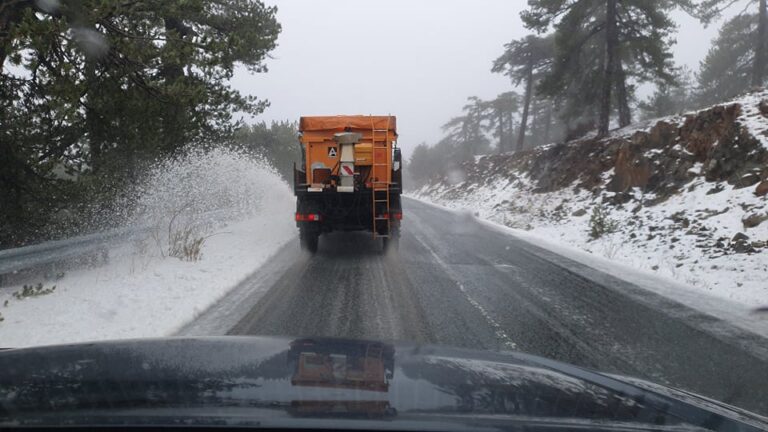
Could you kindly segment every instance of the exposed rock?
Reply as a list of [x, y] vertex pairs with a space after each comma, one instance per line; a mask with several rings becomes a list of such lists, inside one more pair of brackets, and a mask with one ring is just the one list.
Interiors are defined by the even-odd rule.
[[752, 186], [760, 182], [761, 181], [761, 177], [758, 172], [751, 172], [746, 174], [741, 177], [736, 185], [737, 188], [742, 188]]
[[685, 212], [683, 211], [679, 211], [670, 216], [669, 219], [670, 219], [676, 223], [680, 224], [684, 228], [688, 228], [690, 225], [690, 220], [686, 217], [685, 216]]
[[666, 121], [659, 121], [651, 130], [648, 136], [650, 147], [655, 145], [661, 148], [670, 147], [674, 145], [679, 135], [678, 126], [675, 124], [670, 123]]
[[686, 150], [694, 155], [697, 161], [703, 162], [707, 160], [713, 148], [734, 124], [740, 112], [740, 106], [736, 104], [725, 106], [717, 106], [707, 110], [687, 116], [684, 124], [680, 130], [680, 139], [685, 145]]
[[572, 216], [576, 217], [580, 217], [586, 215], [587, 211], [585, 210], [587, 209], [582, 208], [575, 210], [572, 214]]
[[712, 148], [709, 158], [718, 162], [710, 169], [706, 170], [705, 177], [708, 181], [726, 181], [730, 184], [738, 186], [746, 184], [750, 181], [754, 181], [754, 177], [743, 178], [745, 173], [761, 172], [768, 162], [768, 154], [757, 139], [750, 134], [746, 128], [738, 127], [733, 127], [720, 137], [720, 144]]
[[645, 188], [648, 184], [651, 174], [651, 168], [650, 163], [643, 153], [642, 148], [638, 145], [626, 142], [622, 144], [617, 153], [614, 168], [614, 175], [607, 187], [608, 190], [614, 192], [625, 192], [635, 187]]
[[762, 100], [761, 100], [758, 107], [760, 112], [764, 117], [768, 117], [768, 100], [764, 99]]
[[743, 233], [739, 232], [732, 237], [731, 241], [734, 242], [738, 242], [743, 241], [745, 242], [749, 240], [749, 236]]
[[739, 241], [732, 244], [731, 243], [731, 248], [735, 253], [739, 254], [752, 253], [756, 252], [756, 251], [748, 242], [744, 241]]
[[753, 228], [759, 225], [764, 221], [768, 220], [768, 213], [752, 213], [748, 215], [745, 215], [742, 219], [743, 226], [746, 228]]
[[720, 211], [708, 210], [704, 211], [705, 215], [700, 217], [703, 220], [705, 220], [715, 216], [718, 216], [726, 213], [730, 211], [730, 207], [727, 207]]
[[710, 195], [718, 193], [724, 190], [726, 188], [720, 183], [716, 183], [711, 189], [707, 191], [707, 195]]
[[[768, 175], [762, 172], [768, 164], [768, 151], [737, 122], [742, 108], [737, 104], [713, 107], [685, 117], [681, 125], [676, 121], [659, 121], [647, 131], [637, 131], [629, 137], [614, 136], [601, 140], [589, 138], [514, 153], [488, 156], [463, 165], [468, 183], [483, 183], [495, 174], [527, 173], [535, 185], [534, 192], [550, 192], [573, 186], [582, 189], [598, 191], [627, 192], [634, 188], [655, 193], [645, 204], [651, 206], [662, 203], [697, 176], [703, 176], [709, 181], [718, 183], [709, 193], [716, 193], [724, 189], [722, 183], [746, 185], [760, 180], [754, 175]], [[625, 195], [619, 195], [612, 202], [622, 205], [629, 198]], [[612, 169], [613, 174], [606, 185], [604, 175]], [[693, 169], [696, 163], [701, 163], [701, 169]], [[745, 172], [750, 174], [744, 179]]]
[[755, 192], [754, 192], [756, 196], [765, 196], [768, 192], [768, 180], [764, 180], [756, 187]]

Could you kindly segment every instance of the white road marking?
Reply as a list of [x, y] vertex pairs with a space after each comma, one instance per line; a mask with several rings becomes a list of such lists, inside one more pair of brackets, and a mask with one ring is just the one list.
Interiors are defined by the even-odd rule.
[[445, 269], [446, 273], [457, 285], [462, 293], [470, 304], [477, 309], [487, 322], [494, 330], [495, 335], [506, 349], [517, 350], [517, 346], [502, 328], [500, 324], [493, 319], [489, 312], [472, 297], [448, 264], [442, 260], [432, 248], [419, 236], [413, 233], [414, 237], [428, 250], [438, 264]]

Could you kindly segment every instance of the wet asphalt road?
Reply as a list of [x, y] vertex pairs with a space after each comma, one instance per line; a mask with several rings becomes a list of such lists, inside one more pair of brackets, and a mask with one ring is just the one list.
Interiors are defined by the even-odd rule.
[[467, 216], [446, 211], [407, 199], [399, 253], [383, 255], [367, 233], [341, 233], [322, 237], [318, 254], [312, 257], [298, 251], [298, 241], [283, 248], [268, 267], [243, 285], [262, 286], [257, 301], [249, 305], [247, 292], [228, 315], [237, 317], [226, 333], [241, 335], [327, 336], [413, 341], [482, 349], [518, 350], [603, 371], [634, 376], [688, 390], [763, 414], [768, 414], [768, 342], [764, 339], [735, 329], [708, 316], [604, 274], [595, 271], [482, 224]]

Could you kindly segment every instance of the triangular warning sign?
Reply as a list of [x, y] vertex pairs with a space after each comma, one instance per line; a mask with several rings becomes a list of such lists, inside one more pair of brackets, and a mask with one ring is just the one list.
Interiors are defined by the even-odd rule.
[[333, 158], [337, 157], [337, 148], [335, 147], [329, 147], [328, 152], [328, 157], [332, 157]]

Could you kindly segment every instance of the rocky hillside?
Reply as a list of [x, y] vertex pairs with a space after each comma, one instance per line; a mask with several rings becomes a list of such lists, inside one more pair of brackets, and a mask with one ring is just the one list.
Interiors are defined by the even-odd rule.
[[768, 90], [750, 94], [728, 103], [685, 115], [666, 118], [616, 131], [606, 139], [587, 138], [562, 144], [556, 144], [521, 153], [484, 156], [420, 188], [414, 196], [450, 207], [470, 209], [482, 217], [552, 239], [575, 245], [593, 253], [671, 276], [696, 288], [751, 305], [768, 304], [768, 129]]

